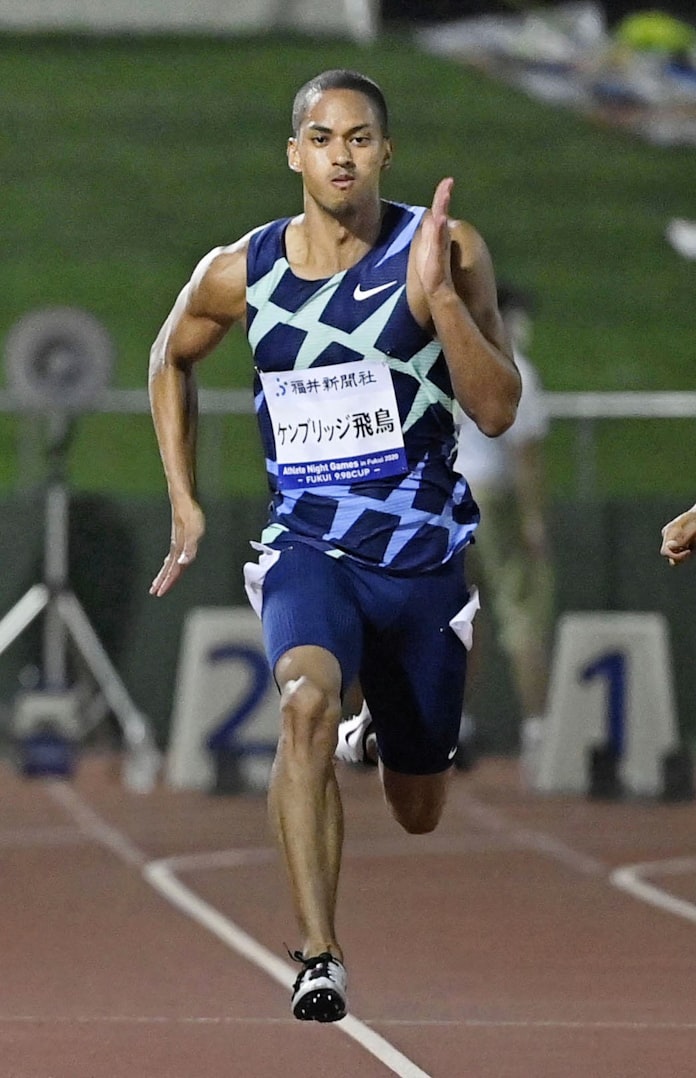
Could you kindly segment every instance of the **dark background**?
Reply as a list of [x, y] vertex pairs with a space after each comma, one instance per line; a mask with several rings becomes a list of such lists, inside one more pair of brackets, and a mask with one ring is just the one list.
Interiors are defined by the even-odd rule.
[[[425, 4], [420, 0], [382, 0], [382, 16], [386, 23], [407, 23], [411, 22], [428, 23], [451, 20], [487, 13], [518, 14], [528, 10], [568, 6], [547, 0], [538, 4], [526, 3], [522, 0], [518, 3], [506, 3], [501, 0], [431, 0]], [[633, 0], [606, 0], [602, 5], [609, 26], [613, 26], [627, 14], [641, 10], [659, 10], [688, 21], [696, 19], [696, 5], [693, 0], [665, 0], [653, 3], [637, 3]]]

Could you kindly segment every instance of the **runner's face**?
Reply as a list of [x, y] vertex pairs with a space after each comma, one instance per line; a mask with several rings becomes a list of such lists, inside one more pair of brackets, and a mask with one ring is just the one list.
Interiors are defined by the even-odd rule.
[[316, 96], [307, 110], [297, 137], [288, 141], [288, 159], [290, 168], [302, 174], [305, 193], [323, 209], [336, 216], [352, 213], [363, 203], [379, 198], [380, 174], [390, 161], [392, 144], [383, 135], [377, 115], [369, 99], [361, 93], [350, 90], [330, 90]]

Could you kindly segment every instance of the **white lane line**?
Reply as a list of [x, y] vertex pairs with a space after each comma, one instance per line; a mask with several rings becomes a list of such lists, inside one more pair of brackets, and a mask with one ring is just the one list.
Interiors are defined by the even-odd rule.
[[92, 1024], [172, 1025], [279, 1025], [296, 1026], [295, 1018], [273, 1018], [221, 1016], [102, 1015], [21, 1015], [0, 1015], [0, 1025], [39, 1023], [43, 1025], [58, 1024], [77, 1024], [88, 1025]]
[[669, 891], [647, 882], [642, 877], [648, 875], [676, 875], [696, 871], [696, 856], [691, 856], [625, 865], [612, 870], [603, 862], [578, 851], [544, 832], [520, 827], [506, 818], [504, 814], [478, 801], [467, 792], [463, 792], [459, 806], [464, 815], [478, 822], [492, 832], [505, 834], [521, 846], [534, 849], [584, 874], [602, 876], [613, 886], [637, 899], [671, 914], [696, 923], [696, 904], [672, 895]]
[[[463, 842], [458, 838], [423, 844], [414, 836], [411, 843], [392, 839], [369, 841], [346, 841], [343, 849], [344, 859], [370, 859], [459, 856], [473, 852], [497, 852], [517, 849], [519, 844], [508, 839], [482, 836], [474, 843]], [[199, 851], [189, 854], [173, 856], [165, 860], [179, 873], [202, 869], [207, 870], [222, 869], [275, 862], [280, 857], [275, 847], [243, 847], [213, 851]]]
[[622, 866], [610, 873], [609, 880], [614, 886], [638, 899], [663, 910], [668, 913], [696, 923], [696, 904], [672, 895], [669, 891], [646, 882], [642, 877], [652, 875], [677, 875], [696, 871], [696, 857], [692, 856], [651, 862], [645, 862]]
[[[510, 1029], [599, 1031], [672, 1032], [690, 1032], [696, 1030], [696, 1022], [618, 1020], [614, 1021], [591, 1021], [552, 1019], [422, 1019], [387, 1019], [379, 1017], [375, 1022], [385, 1026], [420, 1029], [425, 1028]], [[16, 1024], [67, 1025], [131, 1025], [138, 1026], [155, 1025], [164, 1026], [168, 1025], [253, 1026], [266, 1027], [270, 1025], [296, 1027], [297, 1023], [293, 1018], [271, 1018], [224, 1016], [100, 1015], [102, 1016], [36, 1014], [0, 1015], [0, 1026]]]
[[47, 783], [47, 789], [52, 798], [59, 803], [74, 820], [80, 829], [127, 864], [140, 868], [146, 862], [146, 856], [127, 836], [110, 825], [88, 805], [86, 801], [78, 795], [72, 787], [60, 781]]
[[533, 849], [582, 874], [600, 876], [606, 876], [609, 867], [600, 860], [579, 851], [544, 831], [522, 827], [511, 821], [502, 813], [479, 801], [467, 792], [461, 791], [458, 807], [466, 817], [477, 822], [489, 831], [504, 834], [522, 848]]
[[[82, 830], [129, 865], [139, 868], [144, 879], [168, 901], [209, 931], [234, 951], [268, 974], [288, 990], [297, 971], [278, 958], [216, 909], [204, 901], [177, 879], [171, 866], [180, 859], [174, 858], [148, 862], [144, 853], [125, 835], [106, 822], [73, 788], [61, 783], [51, 783], [47, 788], [52, 796], [75, 821]], [[349, 1014], [332, 1028], [354, 1040], [399, 1078], [430, 1078], [430, 1076], [364, 1023]], [[184, 864], [191, 861], [191, 857], [183, 857], [179, 860]], [[251, 851], [235, 851], [243, 858]], [[206, 855], [200, 855], [195, 863], [199, 864]], [[267, 851], [262, 851], [262, 858], [267, 856]], [[216, 860], [213, 853], [211, 864]]]
[[461, 1019], [439, 1020], [435, 1019], [419, 1021], [406, 1019], [380, 1019], [380, 1023], [386, 1026], [450, 1027], [497, 1029], [553, 1029], [587, 1031], [616, 1030], [644, 1031], [649, 1033], [659, 1031], [696, 1031], [696, 1022], [658, 1022], [621, 1020], [611, 1021], [591, 1021], [552, 1019], [545, 1020], [541, 1019]]
[[[296, 975], [296, 969], [280, 959], [188, 888], [175, 874], [177, 866], [187, 865], [192, 868], [192, 856], [176, 857], [150, 862], [143, 867], [144, 878], [171, 903], [205, 928], [238, 954], [262, 970], [287, 989]], [[383, 1063], [393, 1073], [401, 1078], [430, 1078], [426, 1073], [367, 1025], [349, 1014], [333, 1027], [337, 1031], [346, 1034]], [[205, 855], [197, 855], [194, 864], [201, 869], [205, 864]], [[221, 852], [212, 855], [216, 865], [220, 866]], [[227, 851], [233, 856], [246, 851]]]

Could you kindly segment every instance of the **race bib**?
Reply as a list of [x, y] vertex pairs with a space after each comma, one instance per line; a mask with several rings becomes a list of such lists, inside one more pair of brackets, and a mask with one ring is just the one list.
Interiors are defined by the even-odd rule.
[[278, 484], [281, 489], [304, 488], [321, 490], [333, 486], [371, 481], [406, 472], [407, 462], [391, 373], [387, 364], [355, 361], [344, 364], [289, 372], [259, 373], [273, 429], [278, 469]]

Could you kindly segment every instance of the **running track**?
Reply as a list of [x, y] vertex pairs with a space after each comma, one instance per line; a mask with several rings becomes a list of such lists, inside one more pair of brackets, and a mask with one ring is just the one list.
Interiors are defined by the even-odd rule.
[[123, 789], [114, 759], [85, 756], [73, 783], [24, 781], [4, 763], [0, 783], [0, 1078], [481, 1078], [692, 1078], [696, 1071], [696, 806], [637, 802], [607, 804], [567, 798], [534, 797], [521, 790], [514, 761], [485, 760], [471, 775], [455, 773], [447, 816], [434, 836], [410, 837], [401, 833], [385, 812], [374, 771], [340, 770], [347, 822], [339, 927], [349, 966], [351, 1016], [334, 1027], [300, 1023], [289, 1017], [288, 986], [296, 973], [283, 948], [298, 946], [283, 874], [270, 843], [263, 797], [219, 797], [161, 789], [142, 797]]

